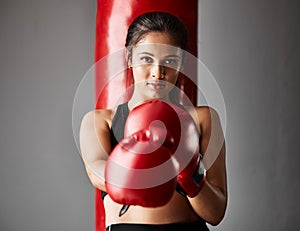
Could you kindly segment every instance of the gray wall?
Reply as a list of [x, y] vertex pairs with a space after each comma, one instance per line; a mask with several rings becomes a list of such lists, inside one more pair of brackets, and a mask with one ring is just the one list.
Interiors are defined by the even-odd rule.
[[1, 132], [0, 181], [0, 231], [22, 230], [26, 231], [49, 230], [63, 231], [72, 230], [93, 230], [93, 213], [94, 209], [93, 200], [93, 189], [86, 176], [79, 153], [75, 145], [72, 130], [72, 107], [75, 91], [82, 77], [93, 63], [94, 47], [95, 9], [96, 4], [94, 0], [58, 1], [44, 1], [37, 0], [33, 1], [0, 1], [0, 23], [1, 27], [0, 44], [1, 55], [0, 70], [1, 81], [0, 86], [0, 102], [1, 108], [0, 121]]
[[300, 101], [299, 93], [300, 79], [300, 33], [299, 1], [288, 0], [240, 1], [231, 0], [227, 1], [207, 1], [201, 1], [202, 5], [200, 12], [200, 40], [201, 58], [207, 65], [217, 80], [224, 94], [227, 112], [227, 156], [229, 195], [229, 204], [226, 216], [222, 224], [215, 230], [296, 230], [300, 223], [300, 210], [299, 205], [300, 185], [297, 174], [300, 159], [299, 155]]
[[[93, 63], [95, 15], [96, 0], [52, 1], [1, 1], [0, 6], [0, 108], [1, 147], [0, 164], [0, 230], [7, 231], [22, 230], [27, 231], [44, 230], [94, 230], [94, 191], [87, 178], [72, 133], [72, 105], [76, 89], [82, 78]], [[230, 0], [202, 0], [200, 8], [200, 22], [199, 41], [201, 58], [213, 74], [222, 89], [227, 109], [227, 129], [226, 133], [229, 198], [227, 213], [223, 222], [211, 230], [296, 230], [300, 223], [298, 166], [300, 158], [298, 137], [299, 123], [299, 47], [299, 4], [297, 0], [266, 0], [262, 1]]]

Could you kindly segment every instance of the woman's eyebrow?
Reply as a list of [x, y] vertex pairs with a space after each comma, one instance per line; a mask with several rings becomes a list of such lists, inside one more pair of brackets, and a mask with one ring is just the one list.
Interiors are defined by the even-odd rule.
[[[173, 58], [180, 59], [180, 56], [175, 54], [172, 54], [164, 56], [164, 58]], [[154, 54], [153, 54], [149, 52], [143, 51], [145, 52], [139, 52], [138, 55], [148, 55], [154, 57]]]
[[155, 56], [151, 53], [147, 52], [139, 52], [138, 55], [144, 55]]
[[178, 55], [173, 54], [175, 55], [168, 55], [164, 57], [167, 58], [175, 58], [180, 59], [180, 56]]

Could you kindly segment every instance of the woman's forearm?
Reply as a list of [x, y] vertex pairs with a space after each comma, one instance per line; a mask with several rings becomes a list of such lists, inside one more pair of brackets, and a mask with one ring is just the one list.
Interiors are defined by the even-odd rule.
[[91, 163], [86, 163], [85, 165], [87, 173], [88, 176], [93, 186], [103, 191], [106, 191], [105, 186], [104, 172], [106, 161], [104, 160], [98, 160]]
[[224, 216], [227, 204], [227, 196], [225, 191], [224, 193], [221, 189], [206, 181], [203, 187], [196, 197], [190, 198], [189, 199], [190, 202], [193, 208], [198, 215], [206, 221], [212, 225], [217, 225], [220, 223]]

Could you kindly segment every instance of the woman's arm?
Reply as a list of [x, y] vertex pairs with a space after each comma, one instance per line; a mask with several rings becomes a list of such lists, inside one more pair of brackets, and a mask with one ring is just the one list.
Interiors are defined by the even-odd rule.
[[104, 171], [105, 167], [106, 160], [111, 149], [110, 138], [110, 124], [112, 111], [108, 110], [95, 110], [87, 113], [84, 117], [81, 124], [80, 133], [80, 147], [82, 155], [83, 160], [86, 168], [87, 173], [93, 186], [100, 189], [100, 190], [105, 191]]
[[224, 216], [227, 204], [227, 186], [226, 175], [225, 152], [225, 142], [219, 118], [215, 110], [207, 107], [198, 107], [196, 110], [201, 132], [201, 138], [200, 142], [201, 148], [201, 152], [203, 155], [204, 164], [206, 168], [206, 181], [203, 187], [196, 197], [188, 198], [191, 204], [196, 213], [209, 223], [212, 225], [216, 225], [220, 223]]

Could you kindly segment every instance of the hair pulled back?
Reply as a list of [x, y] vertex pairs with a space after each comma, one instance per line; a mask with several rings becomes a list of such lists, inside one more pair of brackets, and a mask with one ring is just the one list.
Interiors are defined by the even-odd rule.
[[143, 39], [146, 34], [152, 32], [165, 32], [171, 35], [177, 45], [182, 49], [186, 49], [188, 37], [188, 33], [186, 28], [182, 21], [176, 17], [168, 13], [162, 12], [148, 12], [137, 17], [132, 23], [128, 29], [125, 46], [130, 50], [134, 46], [142, 39]]

